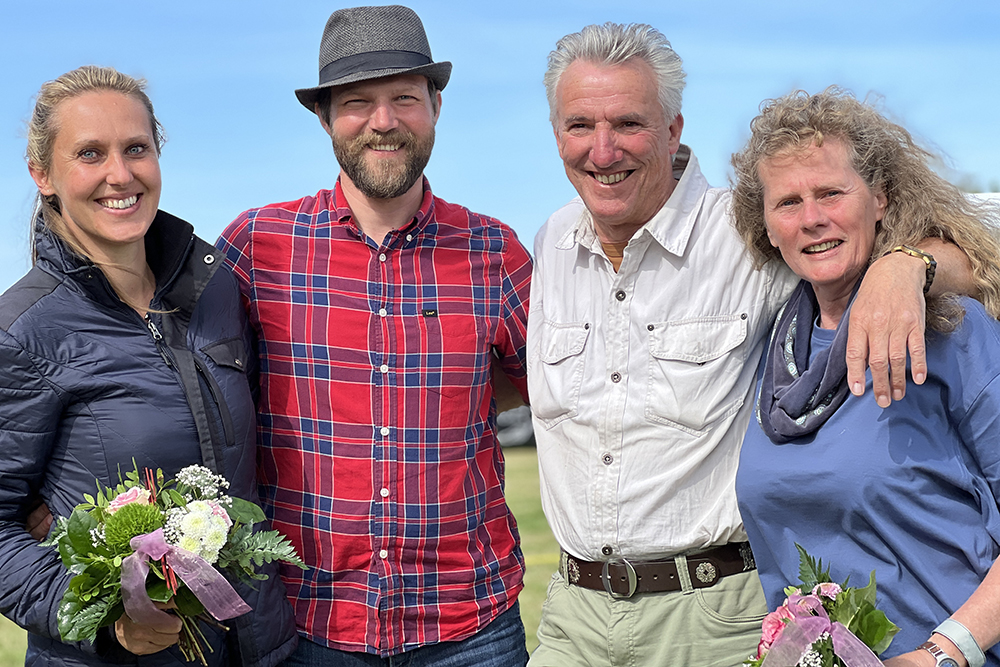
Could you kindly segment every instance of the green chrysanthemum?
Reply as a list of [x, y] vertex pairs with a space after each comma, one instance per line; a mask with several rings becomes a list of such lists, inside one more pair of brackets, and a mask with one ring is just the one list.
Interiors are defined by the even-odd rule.
[[129, 542], [133, 537], [151, 532], [163, 526], [163, 520], [158, 506], [134, 503], [123, 506], [108, 517], [105, 526], [105, 538], [108, 546], [117, 551], [129, 551]]

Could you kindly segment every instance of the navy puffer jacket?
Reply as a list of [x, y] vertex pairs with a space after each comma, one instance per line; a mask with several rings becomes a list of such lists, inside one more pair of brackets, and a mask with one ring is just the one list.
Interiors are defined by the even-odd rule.
[[[58, 638], [56, 610], [70, 578], [53, 548], [40, 547], [24, 528], [29, 509], [40, 497], [56, 516], [67, 516], [95, 487], [95, 479], [109, 486], [136, 463], [141, 468], [160, 468], [171, 478], [184, 466], [200, 462], [231, 481], [230, 494], [256, 501], [255, 411], [246, 373], [254, 371], [237, 285], [215, 248], [195, 236], [190, 224], [160, 211], [145, 238], [147, 260], [157, 280], [153, 308], [167, 314], [151, 314], [152, 325], [119, 300], [101, 271], [68, 250], [50, 231], [40, 227], [36, 233], [37, 262], [30, 272], [0, 297], [0, 612], [29, 631], [26, 665], [94, 665], [111, 663], [159, 666], [186, 664], [176, 647], [148, 656], [137, 657], [121, 648], [106, 629], [95, 643], [64, 644]], [[216, 651], [206, 657], [213, 666], [273, 667], [291, 653], [297, 641], [292, 613], [278, 576], [250, 587], [237, 585], [237, 590], [255, 611], [228, 622], [229, 634], [201, 625]]]

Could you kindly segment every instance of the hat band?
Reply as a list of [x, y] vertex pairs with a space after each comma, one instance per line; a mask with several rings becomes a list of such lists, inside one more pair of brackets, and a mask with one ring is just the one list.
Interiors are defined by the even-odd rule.
[[406, 51], [387, 50], [387, 51], [368, 52], [345, 57], [332, 62], [321, 69], [319, 75], [319, 85], [323, 85], [347, 75], [359, 72], [383, 69], [401, 69], [419, 67], [433, 62], [429, 57], [421, 53]]

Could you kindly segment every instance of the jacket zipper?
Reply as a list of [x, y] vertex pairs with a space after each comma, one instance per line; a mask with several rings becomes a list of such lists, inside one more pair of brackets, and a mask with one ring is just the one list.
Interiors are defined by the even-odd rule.
[[153, 340], [157, 350], [168, 368], [174, 369], [174, 364], [170, 358], [162, 335], [148, 313], [145, 313], [144, 320]]
[[235, 429], [232, 423], [232, 417], [228, 410], [228, 406], [221, 395], [221, 391], [212, 375], [205, 367], [202, 361], [195, 355], [194, 359], [196, 368], [198, 372], [207, 386], [212, 399], [219, 413], [220, 419], [222, 423], [224, 443], [228, 447], [235, 445]]

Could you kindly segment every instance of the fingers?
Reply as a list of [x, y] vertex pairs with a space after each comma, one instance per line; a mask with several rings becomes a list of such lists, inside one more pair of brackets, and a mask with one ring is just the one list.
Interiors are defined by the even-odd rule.
[[850, 324], [846, 355], [848, 388], [856, 396], [862, 396], [865, 390], [866, 382], [866, 372], [868, 357], [868, 339], [867, 332], [855, 325], [855, 321], [853, 318]]
[[[137, 655], [147, 655], [161, 651], [178, 642], [181, 628], [181, 622], [179, 618], [173, 617], [170, 623], [158, 628], [134, 623], [127, 615], [123, 614], [115, 624], [115, 634], [120, 644], [130, 652]], [[168, 605], [157, 605], [164, 608]]]
[[53, 518], [47, 505], [43, 501], [39, 506], [34, 509], [29, 515], [26, 522], [26, 529], [34, 539], [41, 541], [46, 537], [53, 522]]

